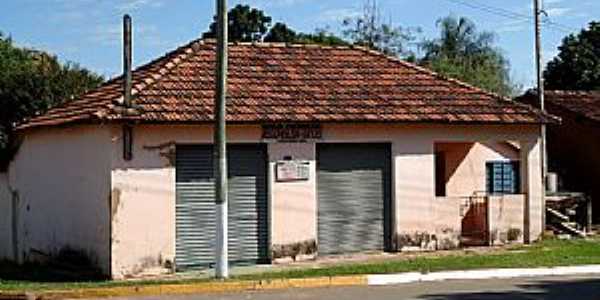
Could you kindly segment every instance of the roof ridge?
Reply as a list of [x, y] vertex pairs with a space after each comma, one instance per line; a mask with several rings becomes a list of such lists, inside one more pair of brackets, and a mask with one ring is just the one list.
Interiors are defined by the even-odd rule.
[[[333, 49], [348, 50], [352, 49], [357, 46], [351, 45], [327, 45], [311, 43], [305, 43], [283, 42], [269, 42], [257, 41], [247, 42], [237, 41], [233, 41], [228, 43], [229, 46], [253, 46], [257, 47], [290, 48], [296, 48], [319, 49]], [[199, 39], [206, 44], [215, 44], [216, 40], [212, 38]]]

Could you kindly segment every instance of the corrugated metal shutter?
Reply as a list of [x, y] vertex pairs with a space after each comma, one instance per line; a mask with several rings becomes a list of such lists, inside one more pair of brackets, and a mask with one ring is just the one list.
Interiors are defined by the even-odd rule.
[[318, 254], [334, 254], [375, 250], [384, 250], [389, 244], [390, 238], [390, 156], [389, 145], [381, 144], [318, 144]]
[[[215, 209], [212, 146], [182, 145], [177, 147], [176, 162], [176, 189], [177, 193], [176, 216], [176, 263], [178, 270], [194, 267], [206, 267], [214, 264], [215, 238]], [[228, 148], [229, 174], [229, 259], [232, 264], [250, 264], [268, 261], [268, 207], [267, 188], [266, 153], [264, 145], [233, 145]]]

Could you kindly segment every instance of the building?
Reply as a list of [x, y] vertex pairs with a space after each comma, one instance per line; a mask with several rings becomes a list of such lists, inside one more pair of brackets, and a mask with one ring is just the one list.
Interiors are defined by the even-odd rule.
[[[415, 248], [446, 249], [469, 243], [536, 241], [542, 232], [542, 186], [540, 159], [540, 125], [554, 120], [528, 105], [519, 104], [408, 63], [364, 48], [271, 44], [231, 44], [228, 113], [230, 220], [230, 260], [234, 263], [267, 263], [279, 258], [363, 251], [395, 251]], [[119, 77], [71, 102], [20, 125], [21, 147], [7, 174], [3, 174], [0, 228], [0, 255], [22, 262], [35, 259], [38, 253], [53, 255], [66, 247], [84, 252], [108, 275], [114, 278], [129, 277], [154, 268], [182, 269], [212, 265], [214, 234], [212, 155], [212, 119], [214, 88], [215, 43], [196, 40], [134, 71], [133, 108], [123, 108], [122, 81]]]
[[[600, 186], [596, 183], [600, 175], [600, 133], [600, 91], [546, 91], [545, 96], [546, 109], [550, 113], [561, 118], [561, 124], [550, 124], [547, 129], [547, 140], [549, 171], [557, 173], [562, 190], [585, 193], [592, 198], [594, 222], [598, 222], [600, 215]], [[537, 105], [537, 95], [530, 92], [517, 99], [532, 105]]]

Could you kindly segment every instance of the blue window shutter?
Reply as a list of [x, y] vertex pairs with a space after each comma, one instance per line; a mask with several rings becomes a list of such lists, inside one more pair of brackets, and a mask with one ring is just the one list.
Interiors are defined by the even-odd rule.
[[486, 162], [486, 184], [487, 192], [491, 194], [518, 194], [520, 191], [520, 183], [519, 162], [515, 161], [507, 162], [500, 161], [496, 162]]

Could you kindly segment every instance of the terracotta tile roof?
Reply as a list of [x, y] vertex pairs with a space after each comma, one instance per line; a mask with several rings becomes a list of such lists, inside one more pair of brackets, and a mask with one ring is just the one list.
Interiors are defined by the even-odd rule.
[[[587, 119], [594, 121], [600, 121], [600, 91], [545, 91], [545, 100], [549, 110], [558, 115], [560, 115], [561, 110], [565, 110]], [[522, 102], [533, 105], [538, 106], [537, 101], [537, 96], [533, 93], [529, 93], [519, 98]]]
[[[295, 122], [401, 122], [486, 123], [538, 123], [551, 121], [552, 117], [529, 106], [511, 101], [458, 81], [445, 78], [428, 70], [376, 52], [357, 47], [332, 47], [308, 45], [264, 44], [240, 44], [230, 45], [228, 92], [228, 121], [244, 123]], [[23, 124], [20, 128], [65, 124], [70, 122], [135, 120], [141, 122], [168, 122], [199, 123], [211, 121], [213, 117], [215, 42], [198, 40], [190, 43], [134, 71], [134, 102], [140, 113], [134, 116], [121, 114], [121, 78], [114, 79], [78, 99], [56, 108]]]

